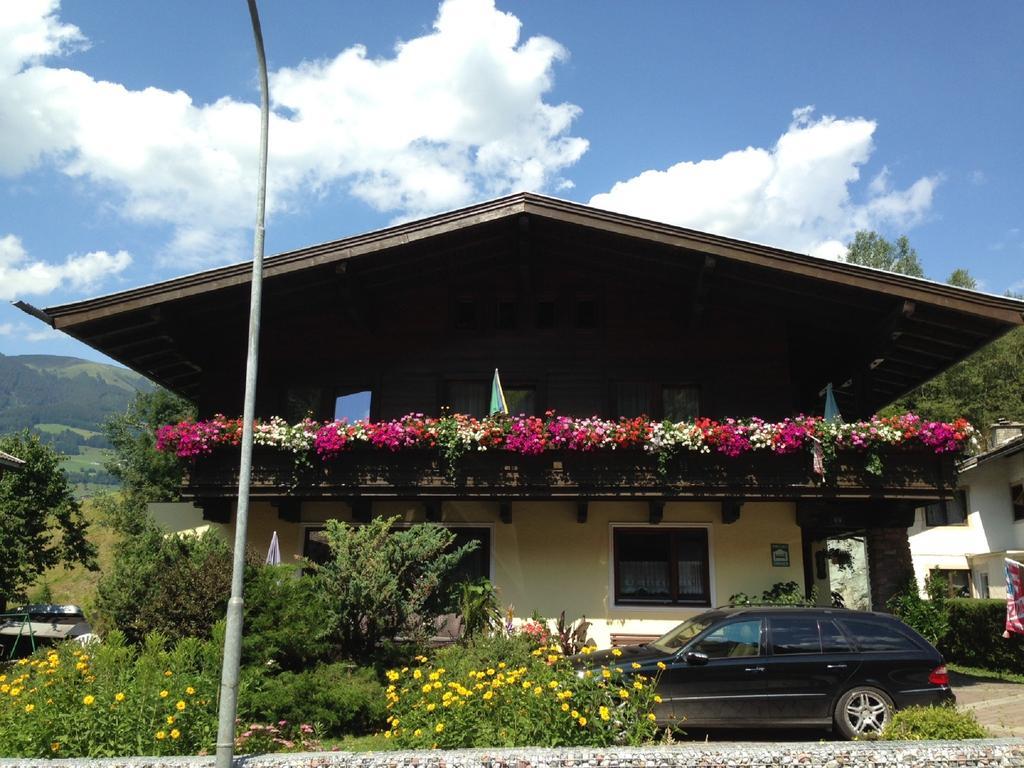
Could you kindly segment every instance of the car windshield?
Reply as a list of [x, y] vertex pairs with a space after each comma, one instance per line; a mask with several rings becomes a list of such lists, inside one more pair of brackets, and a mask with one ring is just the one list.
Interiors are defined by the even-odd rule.
[[677, 626], [661, 637], [649, 644], [659, 650], [667, 652], [673, 652], [679, 650], [711, 625], [717, 619], [707, 616], [697, 616]]

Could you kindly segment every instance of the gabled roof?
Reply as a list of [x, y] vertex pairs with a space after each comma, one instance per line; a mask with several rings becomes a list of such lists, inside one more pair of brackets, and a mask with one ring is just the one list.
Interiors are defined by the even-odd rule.
[[[877, 406], [903, 394], [1024, 321], [1024, 302], [888, 272], [820, 258], [615, 213], [535, 194], [520, 193], [412, 222], [272, 256], [264, 261], [265, 296], [301, 280], [343, 279], [348, 268], [377, 272], [402, 270], [406, 280], [428, 259], [443, 256], [453, 263], [469, 262], [483, 253], [492, 260], [509, 257], [524, 238], [539, 238], [552, 253], [578, 249], [577, 257], [599, 254], [604, 263], [584, 260], [582, 269], [655, 261], [695, 286], [688, 300], [695, 305], [709, 280], [728, 281], [729, 289], [775, 300], [779, 312], [793, 312], [793, 306], [805, 307], [811, 323], [844, 323], [854, 336], [867, 338], [855, 364], [872, 367], [877, 390], [871, 399]], [[40, 310], [18, 301], [17, 306], [150, 378], [186, 396], [195, 395], [203, 363], [175, 337], [174, 320], [189, 316], [181, 308], [218, 306], [248, 294], [252, 263], [243, 262], [95, 298]], [[840, 387], [857, 372], [836, 365], [837, 370], [821, 371]]]

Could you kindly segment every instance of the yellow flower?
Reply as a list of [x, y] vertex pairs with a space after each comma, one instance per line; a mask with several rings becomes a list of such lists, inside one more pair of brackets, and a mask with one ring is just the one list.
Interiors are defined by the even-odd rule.
[[587, 725], [587, 718], [580, 716], [577, 721], [581, 727], [583, 727]]
[[548, 683], [548, 687], [553, 690], [558, 689], [559, 685], [558, 681], [554, 680], [553, 680]]
[[482, 698], [485, 700], [489, 700], [493, 698], [493, 691], [488, 690], [483, 694]]
[[536, 696], [540, 696], [543, 691], [542, 686], [538, 685], [533, 688], [533, 694]]
[[428, 683], [422, 686], [421, 691], [425, 694], [430, 693], [433, 687], [432, 684]]
[[60, 750], [61, 746], [62, 745], [58, 742], [52, 742], [50, 746], [51, 750], [51, 751], [56, 752]]
[[571, 717], [575, 718], [579, 718], [580, 714], [577, 710], [573, 710], [571, 713]]
[[413, 671], [413, 678], [417, 680], [421, 679], [422, 675], [422, 672], [418, 669], [417, 669]]
[[416, 738], [422, 735], [422, 730], [418, 728], [414, 730], [413, 734]]
[[164, 730], [160, 730], [156, 732], [155, 737], [158, 740], [164, 740], [166, 737], [166, 733]]
[[547, 656], [547, 660], [549, 664], [552, 664], [558, 661], [558, 656], [554, 654], [550, 654]]
[[443, 722], [439, 722], [435, 727], [435, 729], [434, 729], [436, 733], [441, 733], [443, 732], [445, 727]]
[[507, 665], [506, 664], [505, 662], [499, 662], [498, 667], [500, 669], [505, 669]]
[[612, 648], [611, 654], [615, 657], [619, 657], [622, 655], [622, 651], [618, 648], [614, 648], [613, 650]]
[[618, 693], [619, 693], [620, 698], [625, 699], [629, 699], [630, 695], [629, 691], [625, 689], [620, 689]]
[[186, 694], [190, 696], [194, 695], [197, 691], [191, 686], [190, 686], [185, 689]]
[[177, 740], [180, 736], [180, 731], [177, 729], [172, 729], [170, 733], [171, 738]]
[[421, 655], [417, 655], [419, 656], [414, 657], [416, 661], [420, 663], [424, 663], [428, 660], [426, 656]]
[[660, 695], [655, 695], [654, 698], [654, 702], [657, 703], [662, 703], [663, 699]]
[[175, 706], [178, 711], [184, 711], [186, 708], [186, 702], [183, 700], [179, 700], [176, 704]]
[[167, 677], [171, 677], [173, 673], [172, 672], [171, 670], [167, 670], [164, 672], [164, 676]]
[[599, 709], [599, 715], [601, 719], [606, 721], [610, 719], [610, 714], [609, 710], [607, 706], [601, 706]]
[[24, 709], [26, 713], [30, 713], [34, 710], [35, 706], [34, 704], [27, 704]]
[[166, 716], [166, 721], [168, 725], [172, 725], [175, 721], [175, 717], [173, 715], [170, 715]]
[[606, 679], [610, 678], [611, 676], [611, 672], [607, 669], [602, 669], [602, 677]]
[[431, 712], [435, 710], [436, 708], [436, 704], [434, 703], [429, 703], [426, 708], [426, 712]]
[[635, 680], [632, 687], [636, 690], [642, 690], [644, 686], [642, 682], [636, 681]]
[[591, 654], [594, 650], [592, 646], [585, 646], [581, 649], [582, 654], [587, 655]]
[[485, 671], [488, 676], [492, 676], [495, 674], [495, 670], [493, 668], [489, 668]]
[[532, 686], [532, 683], [529, 681], [524, 681], [522, 684], [522, 688], [525, 690], [529, 690]]
[[115, 694], [114, 698], [116, 702], [123, 702], [126, 698], [124, 693], [123, 692], [119, 692]]
[[630, 665], [632, 669], [637, 670], [641, 668], [640, 664], [636, 662], [634, 662]]
[[166, 690], [161, 690], [159, 693], [160, 698], [167, 698], [168, 694], [170, 693]]
[[386, 674], [388, 680], [393, 682], [398, 680], [400, 678], [400, 674], [394, 670], [389, 670]]
[[90, 694], [91, 695], [86, 695], [83, 699], [83, 704], [86, 706], [91, 706], [95, 700], [94, 696]]
[[652, 722], [656, 721], [656, 717], [654, 713], [648, 713], [647, 718]]
[[657, 664], [658, 669], [661, 670], [665, 670], [666, 666], [664, 662], [659, 661]]

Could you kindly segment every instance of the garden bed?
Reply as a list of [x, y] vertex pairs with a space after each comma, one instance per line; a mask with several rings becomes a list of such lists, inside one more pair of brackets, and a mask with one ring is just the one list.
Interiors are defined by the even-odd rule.
[[[988, 739], [971, 741], [821, 743], [817, 742], [778, 743], [729, 743], [597, 749], [509, 749], [358, 753], [337, 752], [281, 754], [236, 758], [236, 765], [248, 768], [503, 768], [548, 768], [656, 768], [672, 766], [727, 767], [734, 768], [799, 765], [803, 768], [842, 766], [849, 768], [915, 765], [972, 767], [979, 766], [1024, 766], [1024, 739]], [[214, 766], [214, 757], [141, 757], [136, 758], [44, 760], [0, 759], [0, 768], [31, 766], [58, 768], [77, 766], [96, 768], [206, 768]]]

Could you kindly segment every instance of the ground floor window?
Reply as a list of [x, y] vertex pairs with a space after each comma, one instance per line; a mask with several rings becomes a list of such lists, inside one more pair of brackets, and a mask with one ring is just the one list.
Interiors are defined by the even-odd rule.
[[677, 605], [710, 606], [710, 579], [708, 533], [705, 527], [674, 528], [659, 526], [650, 528], [613, 527], [614, 583], [615, 603], [622, 605]]

